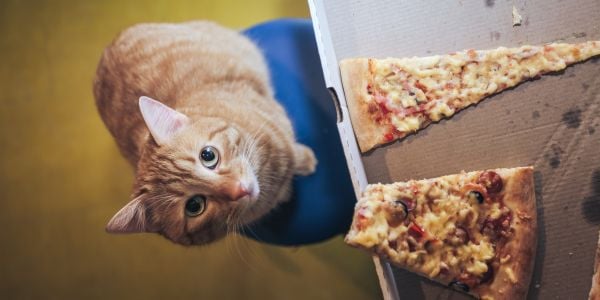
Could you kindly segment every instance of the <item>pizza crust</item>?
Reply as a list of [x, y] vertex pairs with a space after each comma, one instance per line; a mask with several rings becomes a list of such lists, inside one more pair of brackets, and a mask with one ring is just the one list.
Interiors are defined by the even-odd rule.
[[366, 99], [371, 97], [367, 92], [367, 86], [372, 76], [369, 67], [369, 59], [362, 58], [342, 60], [340, 63], [340, 69], [346, 100], [350, 115], [351, 121], [361, 152], [365, 152], [381, 144], [381, 140], [385, 133], [386, 129], [376, 123], [370, 116]]
[[492, 299], [524, 299], [528, 291], [534, 266], [537, 243], [537, 216], [533, 174], [533, 167], [502, 169], [495, 170], [504, 180], [504, 204], [513, 211], [512, 227], [514, 230], [508, 241], [498, 252], [511, 255], [506, 263], [501, 263], [491, 284], [480, 286], [478, 293], [490, 295]]
[[600, 300], [600, 232], [599, 234], [598, 247], [596, 253], [595, 261], [594, 266], [594, 275], [592, 279], [592, 285], [589, 296], [589, 300]]

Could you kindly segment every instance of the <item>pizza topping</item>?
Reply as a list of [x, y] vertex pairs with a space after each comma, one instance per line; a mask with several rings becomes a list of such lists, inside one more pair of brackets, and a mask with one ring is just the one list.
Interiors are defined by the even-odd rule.
[[489, 194], [493, 194], [498, 193], [502, 190], [503, 186], [503, 182], [501, 177], [496, 172], [492, 171], [485, 171], [480, 175], [478, 179], [478, 183], [482, 184], [486, 189]]
[[408, 236], [406, 240], [407, 242], [409, 252], [414, 252], [416, 251], [419, 244], [417, 240], [412, 236]]
[[470, 191], [468, 194], [468, 196], [475, 200], [480, 204], [482, 204], [483, 203], [485, 199], [481, 192], [477, 191]]
[[396, 250], [398, 246], [397, 243], [397, 241], [395, 240], [391, 240], [387, 242], [389, 243], [388, 244], [390, 248]]
[[416, 88], [420, 89], [423, 93], [427, 93], [428, 90], [427, 87], [417, 80], [414, 84]]
[[487, 266], [487, 270], [483, 275], [480, 281], [480, 285], [481, 284], [487, 283], [492, 281], [494, 277], [494, 269], [491, 263], [488, 263]]
[[474, 202], [479, 203], [483, 203], [483, 201], [479, 202], [479, 195], [484, 201], [487, 197], [488, 199], [488, 194], [484, 186], [478, 183], [474, 183], [470, 182], [463, 186], [461, 190], [463, 194], [468, 198], [466, 199], [474, 200]]
[[451, 116], [455, 111], [454, 109], [450, 107], [447, 103], [440, 100], [441, 101], [438, 101], [434, 102], [429, 111], [428, 117], [433, 121], [438, 121], [445, 117]]
[[480, 281], [480, 279], [467, 273], [462, 273], [456, 280], [464, 284], [468, 287], [474, 287], [478, 285]]
[[[409, 132], [416, 131], [419, 127], [421, 123], [421, 119], [418, 117], [409, 116], [405, 117], [401, 117], [396, 115], [393, 115], [390, 117], [390, 121], [393, 126], [395, 126], [395, 129], [401, 132]], [[407, 114], [410, 110], [406, 110]]]
[[[385, 115], [390, 113], [392, 111], [390, 110], [389, 110], [385, 102], [385, 100], [381, 100], [383, 101], [378, 101], [378, 104], [380, 112]], [[384, 97], [383, 99], [385, 99]]]
[[392, 202], [386, 202], [384, 208], [387, 212], [386, 217], [388, 224], [393, 227], [396, 227], [402, 223], [406, 218], [408, 214], [408, 209], [406, 205], [401, 201], [397, 200]]
[[413, 223], [409, 226], [408, 230], [409, 234], [417, 239], [421, 239], [425, 234], [425, 232], [421, 227], [414, 223]]
[[450, 271], [448, 265], [444, 262], [443, 261], [439, 263], [439, 274], [443, 276], [446, 275], [448, 275]]
[[438, 249], [441, 244], [439, 240], [435, 239], [431, 240], [429, 240], [425, 242], [424, 246], [425, 250], [429, 253], [433, 253], [436, 249]]
[[457, 280], [450, 282], [449, 287], [450, 287], [456, 290], [464, 292], [469, 292], [470, 289], [468, 285]]
[[405, 197], [402, 198], [395, 201], [398, 202], [402, 203], [408, 212], [414, 210], [415, 206], [415, 200], [414, 202], [411, 198]]
[[388, 142], [393, 140], [394, 138], [394, 137], [393, 133], [389, 132], [385, 134], [384, 137], [385, 141]]
[[486, 218], [484, 222], [482, 227], [481, 232], [487, 235], [491, 236], [495, 239], [500, 239], [500, 238], [509, 236], [510, 232], [509, 231], [512, 219], [512, 214], [508, 208], [504, 207], [501, 211], [501, 215], [495, 219], [491, 215]]
[[361, 230], [365, 228], [369, 225], [369, 219], [366, 215], [367, 211], [367, 208], [362, 207], [357, 213], [357, 227]]
[[463, 227], [457, 227], [454, 232], [454, 234], [449, 240], [450, 243], [456, 246], [459, 245], [467, 244], [470, 240], [470, 236], [467, 230]]

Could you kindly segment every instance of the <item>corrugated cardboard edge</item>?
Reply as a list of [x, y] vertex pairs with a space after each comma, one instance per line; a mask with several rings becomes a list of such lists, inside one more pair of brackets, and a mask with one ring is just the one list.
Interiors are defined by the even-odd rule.
[[[337, 59], [333, 49], [331, 38], [329, 33], [325, 11], [322, 0], [308, 0], [315, 36], [325, 81], [327, 88], [332, 89], [336, 92], [331, 95], [337, 95], [338, 99], [331, 99], [337, 102], [339, 120], [337, 124], [340, 137], [344, 151], [355, 193], [357, 199], [367, 184], [367, 180], [357, 143], [351, 126], [346, 102], [342, 87]], [[383, 296], [384, 299], [389, 300], [399, 299], [399, 296], [390, 264], [376, 256], [373, 256], [373, 260]]]

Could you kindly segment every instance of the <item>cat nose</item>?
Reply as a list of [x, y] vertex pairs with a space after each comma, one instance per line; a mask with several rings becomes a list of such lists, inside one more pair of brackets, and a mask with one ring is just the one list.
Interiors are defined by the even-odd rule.
[[238, 182], [237, 186], [233, 189], [231, 194], [230, 196], [232, 200], [238, 200], [248, 195], [251, 195], [253, 191], [251, 185], [240, 182]]

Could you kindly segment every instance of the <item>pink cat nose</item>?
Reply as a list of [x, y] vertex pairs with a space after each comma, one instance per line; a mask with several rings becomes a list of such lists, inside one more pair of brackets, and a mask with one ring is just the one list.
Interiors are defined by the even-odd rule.
[[243, 182], [238, 182], [238, 185], [233, 189], [231, 194], [230, 196], [232, 200], [238, 200], [248, 195], [252, 195], [253, 189], [251, 185], [242, 183]]

